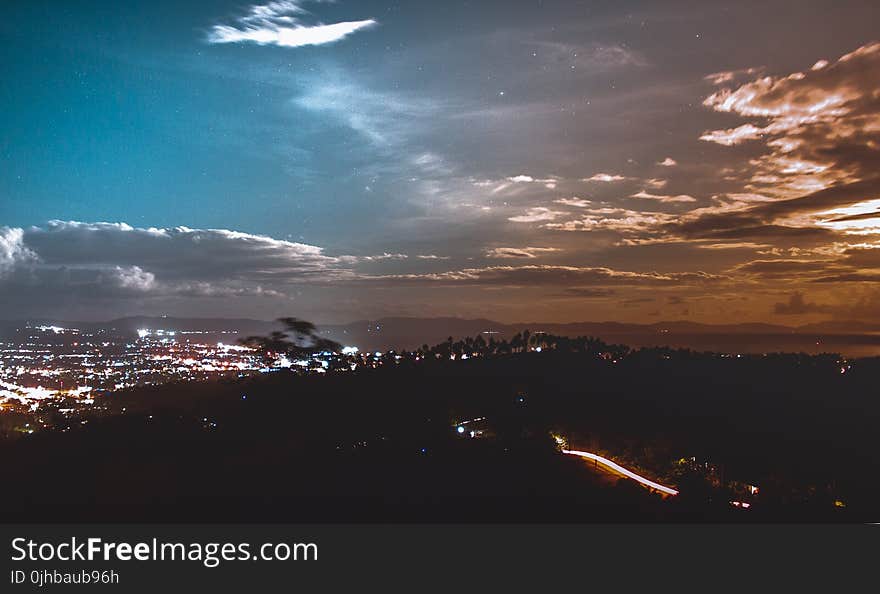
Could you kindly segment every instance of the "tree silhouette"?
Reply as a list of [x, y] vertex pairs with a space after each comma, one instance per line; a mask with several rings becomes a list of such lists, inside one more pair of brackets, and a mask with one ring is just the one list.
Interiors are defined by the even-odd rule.
[[319, 352], [339, 352], [342, 346], [335, 341], [319, 336], [315, 325], [311, 322], [293, 317], [284, 317], [277, 320], [284, 325], [284, 331], [274, 331], [268, 336], [252, 336], [238, 340], [239, 344], [259, 351], [267, 362], [273, 362], [278, 356], [297, 357], [306, 357]]

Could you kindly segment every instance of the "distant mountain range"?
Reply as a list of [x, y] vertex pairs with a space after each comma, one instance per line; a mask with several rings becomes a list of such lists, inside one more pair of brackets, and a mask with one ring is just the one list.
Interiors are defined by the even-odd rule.
[[[485, 337], [508, 338], [523, 330], [571, 336], [590, 335], [607, 341], [637, 346], [667, 346], [724, 351], [755, 352], [791, 350], [818, 352], [826, 349], [844, 352], [851, 349], [834, 348], [843, 345], [858, 345], [864, 353], [880, 352], [880, 325], [854, 321], [829, 321], [793, 327], [780, 325], [753, 323], [714, 325], [683, 321], [636, 324], [615, 322], [531, 323], [502, 323], [486, 319], [388, 317], [376, 320], [363, 320], [345, 324], [320, 326], [320, 333], [345, 345], [357, 346], [363, 350], [412, 349], [425, 344], [434, 345], [452, 336], [456, 339], [481, 334]], [[50, 325], [94, 331], [101, 329], [125, 335], [135, 335], [139, 329], [164, 330], [202, 334], [206, 339], [230, 341], [242, 336], [263, 335], [280, 328], [278, 322], [248, 319], [152, 317], [137, 316], [102, 322], [80, 322], [37, 320], [0, 322], [0, 335], [7, 336], [26, 325]]]
[[322, 333], [339, 342], [354, 345], [366, 350], [390, 348], [415, 348], [425, 343], [432, 345], [445, 340], [450, 336], [457, 338], [481, 334], [485, 337], [508, 338], [524, 330], [567, 336], [596, 336], [606, 341], [638, 346], [662, 345], [727, 350], [723, 345], [738, 346], [756, 343], [749, 351], [782, 350], [802, 344], [806, 346], [820, 346], [824, 342], [854, 342], [880, 345], [880, 325], [857, 322], [822, 322], [795, 327], [756, 323], [714, 325], [683, 321], [637, 324], [614, 322], [547, 323], [541, 322], [505, 324], [486, 319], [434, 318], [386, 318], [374, 321], [360, 321], [342, 325], [328, 325], [321, 328]]

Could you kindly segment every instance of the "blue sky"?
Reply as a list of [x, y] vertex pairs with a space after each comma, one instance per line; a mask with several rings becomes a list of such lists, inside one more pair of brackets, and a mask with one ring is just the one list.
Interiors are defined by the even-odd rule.
[[[13, 297], [10, 315], [66, 315], [93, 318], [111, 314], [160, 313], [273, 316], [289, 312], [334, 321], [391, 314], [486, 315], [514, 319], [722, 320], [731, 317], [792, 323], [833, 316], [872, 318], [878, 298], [873, 287], [874, 207], [877, 142], [871, 93], [876, 90], [875, 2], [550, 2], [323, 2], [314, 0], [248, 4], [233, 2], [26, 2], [7, 7], [0, 28], [2, 83], [0, 87], [0, 286]], [[226, 268], [196, 245], [207, 237], [240, 254], [248, 266]], [[161, 258], [170, 245], [204, 258], [186, 271]], [[71, 262], [51, 239], [91, 246], [83, 258]], [[99, 253], [111, 232], [127, 247], [116, 254]], [[827, 132], [834, 127], [864, 131], [845, 142]], [[797, 101], [810, 103], [812, 120], [797, 111]], [[846, 193], [817, 202], [814, 193]]]

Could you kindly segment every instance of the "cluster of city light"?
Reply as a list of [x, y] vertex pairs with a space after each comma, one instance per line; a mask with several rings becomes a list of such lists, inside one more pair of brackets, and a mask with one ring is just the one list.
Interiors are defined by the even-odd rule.
[[[36, 326], [22, 329], [22, 339], [0, 345], [0, 403], [3, 411], [16, 410], [35, 410], [47, 402], [71, 398], [83, 404], [92, 404], [91, 392], [97, 390], [110, 391], [177, 380], [189, 380], [259, 372], [263, 365], [257, 353], [248, 348], [235, 345], [178, 342], [174, 330], [140, 330], [135, 341], [120, 336], [113, 339], [79, 330], [52, 326]], [[76, 342], [71, 343], [69, 339], [59, 335], [73, 335]]]
[[[330, 370], [330, 362], [339, 357], [337, 353], [325, 352], [294, 359], [281, 355], [267, 361], [256, 349], [226, 342], [212, 343], [208, 337], [226, 334], [237, 335], [237, 330], [209, 331], [140, 328], [136, 332], [137, 338], [102, 330], [94, 331], [51, 325], [21, 327], [18, 339], [0, 344], [0, 413], [13, 412], [40, 414], [55, 409], [70, 412], [92, 408], [97, 394], [176, 381], [191, 381], [225, 377], [239, 377], [288, 369], [303, 373], [325, 373]], [[357, 347], [345, 346], [341, 352], [343, 365], [336, 368], [343, 371], [380, 366], [385, 353], [361, 353]]]
[[73, 334], [78, 334], [80, 330], [76, 329], [70, 329], [52, 325], [53, 326], [49, 326], [44, 325], [35, 327], [35, 329], [44, 332], [51, 332], [54, 334], [64, 334], [68, 333]]

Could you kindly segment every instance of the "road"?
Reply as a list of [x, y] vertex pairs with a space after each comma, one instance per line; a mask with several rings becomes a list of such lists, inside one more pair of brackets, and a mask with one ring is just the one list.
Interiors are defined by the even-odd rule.
[[562, 449], [564, 454], [576, 456], [593, 461], [612, 471], [634, 480], [648, 487], [669, 495], [675, 496], [679, 493], [677, 490], [657, 483], [639, 475], [623, 467], [609, 459], [603, 457], [596, 454], [577, 450], [572, 450]]

